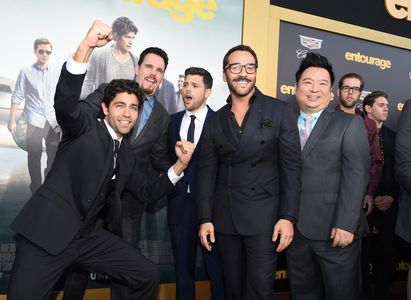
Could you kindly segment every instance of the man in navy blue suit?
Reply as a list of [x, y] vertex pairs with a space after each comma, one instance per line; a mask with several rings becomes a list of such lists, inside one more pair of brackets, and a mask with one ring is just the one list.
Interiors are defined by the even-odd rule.
[[[196, 149], [182, 179], [175, 192], [169, 195], [168, 208], [168, 220], [170, 231], [176, 271], [176, 300], [195, 300], [195, 274], [196, 252], [199, 241], [197, 235], [198, 230], [197, 211], [197, 181], [198, 149], [201, 142], [201, 134], [204, 123], [208, 121], [208, 117], [215, 113], [205, 103], [211, 92], [213, 80], [208, 71], [202, 68], [191, 67], [186, 70], [182, 91], [182, 97], [186, 109], [171, 116], [168, 134], [170, 151], [178, 140], [186, 140], [194, 142]], [[211, 253], [202, 248], [204, 262], [210, 278], [213, 300], [224, 299], [223, 279], [219, 256], [218, 248], [214, 246]]]

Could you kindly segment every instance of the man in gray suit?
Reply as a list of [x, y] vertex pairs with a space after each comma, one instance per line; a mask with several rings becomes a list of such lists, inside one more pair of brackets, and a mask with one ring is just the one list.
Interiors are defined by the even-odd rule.
[[335, 111], [327, 107], [331, 99], [332, 86], [335, 78], [331, 65], [326, 57], [313, 53], [308, 53], [301, 63], [296, 75], [296, 98], [300, 108], [298, 123], [302, 152], [302, 188], [299, 213], [293, 242], [288, 249], [287, 258], [291, 291], [294, 300], [308, 299], [351, 300], [359, 299], [361, 283], [360, 276], [360, 262], [361, 238], [368, 230], [362, 208], [362, 200], [365, 194], [369, 175], [370, 160], [369, 147], [363, 122], [360, 117]]
[[[405, 104], [403, 108], [399, 122], [396, 139], [395, 162], [396, 179], [404, 189], [399, 205], [396, 228], [396, 234], [406, 241], [411, 250], [411, 169], [411, 100], [408, 100]], [[409, 269], [407, 287], [407, 299], [411, 300], [411, 269]]]

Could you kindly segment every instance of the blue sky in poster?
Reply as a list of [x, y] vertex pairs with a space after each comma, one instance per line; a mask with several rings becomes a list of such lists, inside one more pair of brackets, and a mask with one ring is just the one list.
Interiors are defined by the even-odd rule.
[[[215, 80], [214, 100], [219, 93], [225, 92], [225, 85], [222, 81], [221, 70], [222, 59], [226, 51], [231, 47], [241, 42], [241, 33], [243, 9], [243, 1], [237, 0], [90, 0], [86, 1], [74, 0], [3, 0], [0, 12], [0, 28], [2, 28], [2, 48], [0, 58], [0, 76], [15, 80], [21, 67], [32, 63], [34, 59], [32, 44], [35, 38], [42, 36], [50, 39], [54, 47], [53, 62], [59, 64], [65, 61], [69, 55], [75, 51], [76, 47], [94, 19], [99, 19], [109, 24], [117, 17], [124, 15], [133, 20], [139, 29], [132, 51], [138, 55], [147, 46], [157, 46], [163, 48], [169, 55], [170, 63], [165, 76], [176, 85], [178, 74], [183, 72], [189, 66], [201, 66], [207, 68], [212, 74]], [[189, 14], [188, 22], [181, 22], [172, 17], [169, 10], [180, 11], [187, 10], [192, 11], [189, 7], [208, 7], [214, 3], [218, 6], [215, 11], [204, 8], [202, 11], [215, 16], [208, 20], [201, 17], [205, 14], [194, 13], [191, 19]], [[210, 104], [215, 107], [225, 102], [221, 95], [219, 101]], [[180, 13], [181, 19], [188, 14]]]

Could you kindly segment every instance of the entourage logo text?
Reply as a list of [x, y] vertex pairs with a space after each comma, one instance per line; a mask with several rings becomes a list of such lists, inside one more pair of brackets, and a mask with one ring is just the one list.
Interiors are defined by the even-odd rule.
[[346, 52], [345, 55], [345, 59], [348, 61], [352, 61], [358, 63], [372, 65], [381, 69], [381, 70], [390, 69], [392, 65], [390, 60], [388, 60], [371, 56], [365, 55], [359, 52]]

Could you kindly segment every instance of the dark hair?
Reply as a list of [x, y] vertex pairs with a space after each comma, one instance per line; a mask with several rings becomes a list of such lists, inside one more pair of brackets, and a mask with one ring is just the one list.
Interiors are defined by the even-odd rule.
[[103, 101], [108, 108], [111, 102], [115, 98], [117, 94], [125, 92], [129, 94], [133, 94], [137, 97], [138, 101], [138, 109], [140, 110], [144, 100], [145, 96], [139, 85], [135, 80], [121, 79], [113, 79], [107, 86], [104, 91]]
[[316, 67], [326, 69], [330, 75], [331, 85], [333, 85], [335, 80], [335, 76], [331, 64], [327, 58], [317, 53], [308, 52], [306, 56], [300, 63], [299, 68], [296, 73], [295, 76], [296, 82], [298, 83], [303, 72], [310, 67]]
[[128, 18], [123, 16], [114, 20], [112, 24], [112, 29], [113, 33], [117, 33], [120, 36], [127, 34], [131, 32], [137, 34], [138, 30], [134, 23]]
[[223, 70], [225, 70], [225, 69], [228, 64], [228, 59], [231, 54], [236, 51], [245, 51], [251, 53], [255, 60], [256, 67], [258, 67], [258, 61], [257, 56], [255, 52], [250, 46], [246, 45], [238, 45], [234, 47], [233, 47], [230, 49], [228, 51], [225, 55], [223, 59]]
[[344, 80], [348, 78], [355, 78], [359, 80], [360, 82], [360, 90], [362, 91], [364, 87], [365, 84], [363, 79], [362, 76], [356, 73], [348, 73], [344, 75], [340, 78], [338, 85], [339, 89], [341, 89], [343, 85]]
[[156, 47], [149, 47], [142, 51], [142, 53], [141, 53], [138, 61], [138, 65], [141, 66], [142, 62], [143, 62], [146, 55], [149, 54], [155, 54], [159, 56], [164, 60], [165, 68], [166, 70], [168, 63], [168, 57], [166, 52], [160, 48]]
[[383, 91], [377, 90], [378, 91], [373, 91], [364, 98], [363, 103], [364, 111], [366, 114], [365, 106], [367, 105], [371, 107], [372, 107], [375, 102], [376, 99], [380, 97], [384, 97], [384, 98], [388, 99], [388, 95], [387, 93]]
[[210, 73], [206, 70], [202, 68], [198, 67], [190, 67], [185, 70], [185, 77], [187, 77], [189, 75], [197, 75], [202, 76], [204, 85], [206, 89], [211, 89], [213, 84], [213, 79]]
[[51, 51], [52, 49], [52, 45], [50, 41], [46, 38], [37, 38], [34, 42], [34, 50], [37, 50], [38, 46], [42, 44], [50, 45]]

